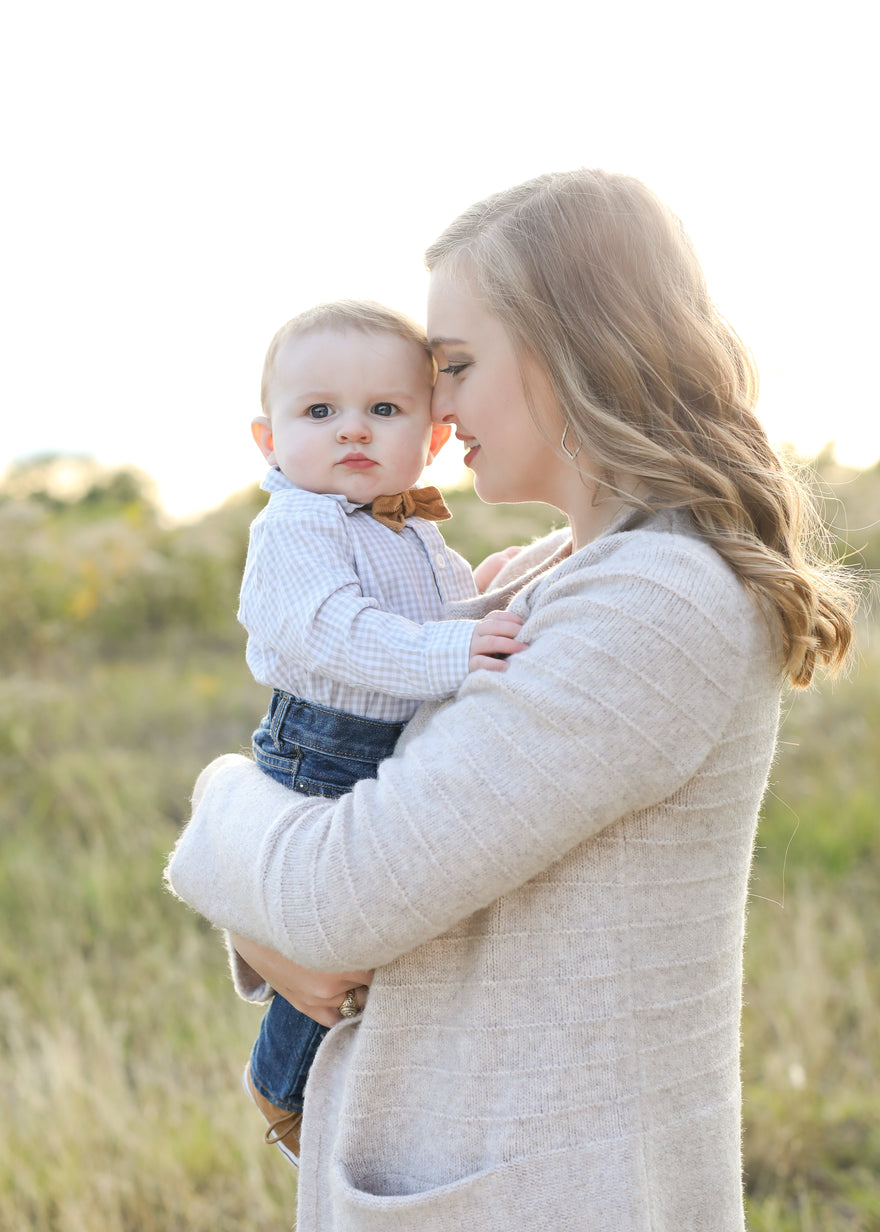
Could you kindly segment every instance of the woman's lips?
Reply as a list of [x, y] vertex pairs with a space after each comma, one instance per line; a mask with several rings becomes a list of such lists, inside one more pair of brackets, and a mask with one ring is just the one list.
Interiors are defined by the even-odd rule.
[[458, 430], [455, 435], [457, 440], [461, 441], [465, 449], [463, 461], [466, 466], [471, 466], [472, 460], [480, 448], [480, 443], [475, 438], [467, 437]]

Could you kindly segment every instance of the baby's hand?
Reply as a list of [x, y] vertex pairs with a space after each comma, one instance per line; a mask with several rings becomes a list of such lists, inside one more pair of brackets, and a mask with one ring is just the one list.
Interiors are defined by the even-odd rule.
[[517, 641], [516, 637], [523, 623], [521, 618], [508, 611], [497, 611], [491, 613], [476, 625], [471, 641], [468, 667], [470, 672], [483, 668], [495, 671], [506, 670], [506, 657], [526, 649], [526, 644]]
[[513, 546], [491, 554], [473, 569], [474, 580], [479, 594], [485, 592], [505, 564], [522, 550], [520, 546]]

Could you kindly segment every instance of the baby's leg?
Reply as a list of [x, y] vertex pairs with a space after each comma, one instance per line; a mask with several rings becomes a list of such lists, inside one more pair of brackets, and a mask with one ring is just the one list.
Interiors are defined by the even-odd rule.
[[245, 1089], [268, 1123], [265, 1138], [267, 1143], [278, 1146], [286, 1156], [296, 1163], [299, 1155], [299, 1143], [305, 1085], [316, 1051], [327, 1032], [323, 1027], [295, 1009], [277, 993], [265, 1015], [245, 1073]]

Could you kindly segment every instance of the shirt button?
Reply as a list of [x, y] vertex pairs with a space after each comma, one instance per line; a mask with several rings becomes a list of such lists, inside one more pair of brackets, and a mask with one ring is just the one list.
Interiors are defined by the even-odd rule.
[[447, 564], [444, 554], [438, 553], [435, 557], [435, 562], [438, 568], [445, 569]]

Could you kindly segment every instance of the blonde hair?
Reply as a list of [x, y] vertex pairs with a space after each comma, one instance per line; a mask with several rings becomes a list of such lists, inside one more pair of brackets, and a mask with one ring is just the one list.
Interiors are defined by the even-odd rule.
[[808, 686], [817, 663], [836, 671], [845, 661], [852, 639], [853, 590], [829, 560], [821, 525], [805, 489], [772, 448], [756, 416], [757, 374], [750, 352], [710, 301], [700, 263], [678, 218], [638, 179], [601, 171], [581, 170], [544, 175], [492, 196], [466, 210], [426, 252], [426, 265], [460, 268], [519, 347], [532, 354], [545, 368], [567, 427], [568, 447], [582, 440], [611, 487], [635, 478], [646, 499], [628, 498], [634, 506], [688, 509], [695, 525], [761, 602], [779, 615], [785, 672], [794, 686]]
[[433, 383], [435, 372], [434, 359], [423, 328], [404, 314], [373, 301], [346, 299], [319, 304], [308, 309], [288, 321], [277, 331], [269, 345], [264, 362], [261, 383], [261, 403], [264, 415], [271, 419], [269, 406], [271, 381], [277, 355], [283, 344], [291, 338], [321, 329], [332, 330], [354, 329], [367, 333], [391, 334], [416, 345], [425, 353], [427, 381]]

